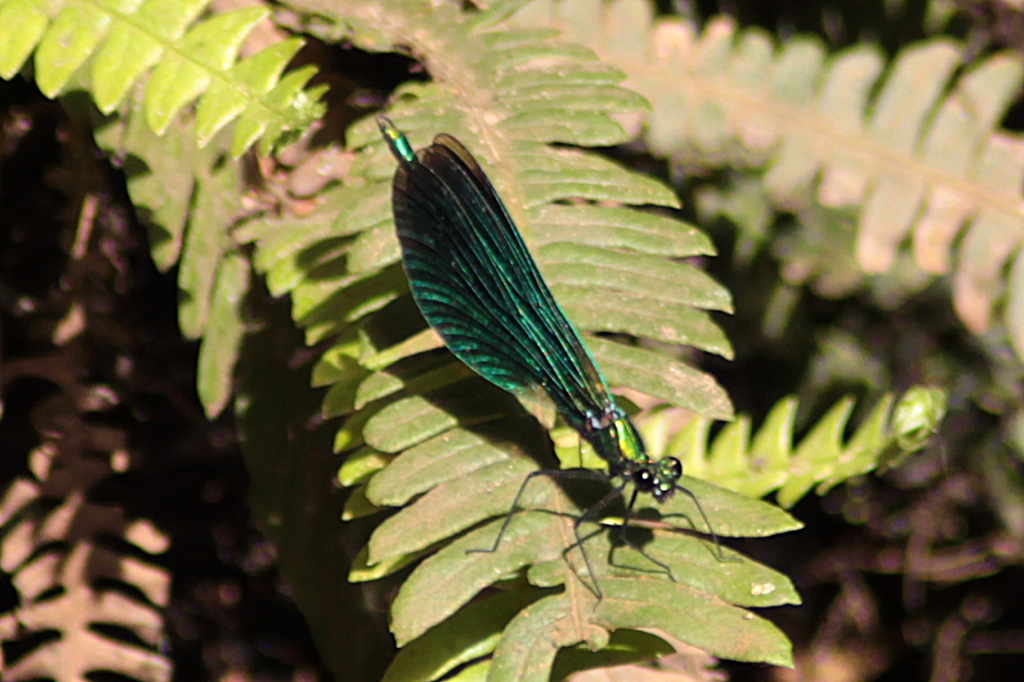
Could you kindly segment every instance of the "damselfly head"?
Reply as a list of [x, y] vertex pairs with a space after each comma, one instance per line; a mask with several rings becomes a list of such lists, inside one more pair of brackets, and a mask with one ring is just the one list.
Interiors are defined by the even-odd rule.
[[660, 502], [671, 497], [677, 487], [677, 481], [682, 475], [682, 466], [679, 460], [673, 457], [668, 457], [661, 460], [639, 468], [632, 472], [632, 479], [638, 490], [650, 493]]

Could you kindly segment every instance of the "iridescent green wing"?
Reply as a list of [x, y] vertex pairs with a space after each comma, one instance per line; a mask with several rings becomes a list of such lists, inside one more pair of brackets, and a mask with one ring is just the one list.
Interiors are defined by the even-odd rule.
[[478, 373], [504, 389], [518, 393], [544, 388], [571, 427], [582, 429], [589, 416], [602, 413], [612, 403], [607, 386], [580, 337], [554, 299], [501, 200], [479, 165], [461, 143], [447, 134], [437, 135], [432, 145], [411, 155], [403, 136], [382, 124], [382, 130], [401, 162], [393, 181], [393, 209], [406, 272], [417, 304], [430, 325], [437, 330], [454, 354]]

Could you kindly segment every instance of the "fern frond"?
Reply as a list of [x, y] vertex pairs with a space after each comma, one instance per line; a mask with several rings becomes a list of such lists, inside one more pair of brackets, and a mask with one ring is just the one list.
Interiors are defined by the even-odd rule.
[[187, 338], [200, 340], [197, 388], [206, 412], [211, 418], [220, 413], [230, 400], [235, 361], [246, 325], [242, 315], [243, 299], [248, 290], [250, 265], [230, 237], [230, 230], [244, 212], [241, 202], [238, 164], [226, 159], [226, 152], [214, 144], [199, 150], [193, 142], [195, 129], [190, 123], [174, 122], [165, 135], [157, 136], [140, 116], [129, 113], [126, 117], [105, 121], [95, 135], [98, 144], [112, 154], [128, 153], [124, 166], [128, 190], [148, 233], [151, 254], [158, 268], [165, 271], [179, 263], [178, 284], [182, 294], [178, 312], [180, 329]]
[[[577, 1], [539, 2], [516, 17], [518, 24], [557, 27], [573, 40], [587, 44], [629, 76], [628, 84], [649, 99], [654, 109], [645, 118], [650, 148], [694, 169], [730, 164], [761, 169], [764, 194], [776, 208], [804, 215], [820, 207], [857, 215], [853, 252], [864, 274], [891, 272], [909, 238], [917, 265], [927, 273], [951, 275], [955, 309], [968, 328], [979, 335], [991, 325], [995, 306], [1003, 300], [1002, 319], [1017, 355], [1024, 358], [1024, 216], [1020, 194], [1024, 173], [1024, 139], [998, 128], [1024, 82], [1024, 58], [1012, 51], [992, 55], [961, 72], [962, 45], [950, 39], [930, 39], [901, 50], [888, 64], [879, 47], [860, 45], [830, 56], [814, 38], [796, 36], [779, 48], [763, 30], [739, 30], [730, 19], [717, 17], [700, 30], [676, 18], [655, 18], [647, 0], [620, 0], [602, 5], [600, 10], [581, 14]], [[803, 228], [829, 234], [818, 213]], [[621, 34], [647, 36], [646, 40], [623, 43]]]
[[[91, 425], [72, 412], [59, 412], [64, 433], [54, 430], [32, 452], [35, 475], [13, 479], [0, 498], [0, 566], [18, 595], [17, 605], [0, 615], [0, 641], [5, 647], [4, 680], [77, 679], [114, 674], [152, 682], [165, 682], [172, 678], [173, 663], [157, 649], [164, 636], [161, 611], [168, 606], [171, 576], [150, 558], [167, 552], [168, 537], [146, 520], [132, 520], [120, 508], [87, 501], [88, 494], [109, 475], [105, 467], [97, 467], [89, 455], [124, 439], [124, 434]], [[10, 364], [6, 380], [27, 369], [53, 363], [53, 357]], [[118, 537], [121, 547], [109, 541]]]
[[[115, 156], [127, 156], [128, 190], [150, 232], [153, 257], [160, 269], [168, 269], [181, 258], [179, 280], [184, 300], [179, 312], [182, 331], [189, 338], [202, 339], [197, 387], [208, 416], [218, 415], [230, 399], [233, 369], [244, 328], [240, 303], [248, 284], [248, 266], [233, 249], [227, 232], [240, 216], [237, 165], [221, 160], [219, 146], [227, 147], [236, 158], [261, 139], [263, 152], [302, 131], [322, 114], [321, 88], [304, 89], [314, 70], [311, 66], [281, 75], [303, 43], [297, 39], [282, 40], [243, 60], [238, 55], [249, 33], [271, 13], [268, 8], [252, 7], [197, 20], [209, 0], [178, 2], [147, 0], [130, 6], [80, 0], [42, 4], [29, 0], [0, 0], [0, 77], [13, 78], [33, 56], [33, 73], [41, 92], [52, 98], [76, 89], [89, 91], [102, 114], [122, 113], [116, 120], [103, 121], [96, 139]], [[208, 144], [234, 121], [229, 141], [221, 145]], [[182, 110], [195, 101], [195, 116], [182, 116]], [[195, 139], [197, 150], [184, 135]]]
[[199, 145], [204, 146], [224, 127], [237, 119], [231, 143], [232, 154], [239, 156], [262, 137], [265, 153], [286, 134], [303, 130], [323, 113], [317, 101], [323, 91], [303, 89], [315, 71], [311, 66], [280, 76], [303, 42], [297, 39], [283, 40], [250, 57], [238, 60], [242, 43], [255, 26], [271, 14], [268, 8], [251, 7], [213, 16], [195, 23], [210, 0], [171, 1], [147, 0], [131, 6], [81, 0], [41, 4], [30, 0], [0, 0], [0, 77], [10, 79], [22, 69], [29, 57], [33, 55], [36, 84], [47, 97], [56, 97], [74, 89], [89, 89], [101, 113], [112, 114], [126, 101], [131, 90], [146, 77], [142, 102], [145, 119], [152, 130], [160, 135], [185, 106], [198, 98], [195, 132]]
[[814, 487], [820, 496], [839, 483], [879, 468], [892, 468], [909, 453], [922, 447], [941, 421], [945, 411], [945, 393], [938, 389], [914, 386], [894, 405], [893, 395], [885, 395], [848, 439], [844, 437], [854, 406], [853, 398], [845, 398], [830, 409], [796, 446], [793, 442], [798, 401], [793, 397], [784, 399], [773, 408], [752, 440], [750, 419], [744, 415], [724, 427], [713, 439], [708, 438], [712, 420], [702, 416], [694, 417], [682, 429], [673, 429], [674, 410], [665, 410], [642, 423], [639, 427], [651, 449], [663, 456], [679, 457], [687, 472], [697, 477], [715, 481], [724, 487], [757, 499], [775, 490], [779, 504], [790, 508]]
[[[146, 521], [128, 522], [121, 510], [83, 502], [80, 495], [71, 494], [58, 508], [41, 499], [46, 486], [22, 477], [12, 482], [0, 504], [0, 528], [3, 532], [2, 566], [18, 593], [19, 606], [0, 615], [0, 640], [8, 650], [20, 643], [22, 651], [4, 662], [4, 679], [16, 682], [50, 677], [57, 680], [85, 679], [90, 676], [120, 675], [150, 682], [165, 682], [173, 677], [173, 663], [157, 649], [164, 636], [161, 615], [169, 600], [171, 578], [165, 569], [143, 558], [146, 551], [164, 553], [168, 538]], [[132, 552], [118, 551], [104, 544], [104, 534], [123, 538]], [[82, 537], [81, 526], [89, 528], [93, 537]], [[36, 644], [26, 649], [24, 642], [34, 639]], [[109, 584], [119, 584], [122, 589], [111, 589]], [[120, 630], [120, 637], [110, 634]]]
[[[294, 317], [311, 343], [333, 339], [314, 370], [313, 383], [328, 387], [324, 412], [348, 417], [335, 436], [335, 448], [349, 456], [338, 478], [354, 489], [344, 513], [350, 519], [389, 507], [403, 507], [379, 525], [349, 579], [371, 580], [416, 563], [392, 607], [392, 630], [410, 654], [400, 654], [393, 667], [401, 670], [437, 629], [495, 609], [506, 632], [503, 641], [481, 630], [468, 633], [477, 657], [493, 653], [492, 677], [530, 667], [532, 680], [547, 677], [557, 650], [582, 642], [597, 648], [607, 645], [610, 632], [653, 626], [726, 657], [789, 664], [789, 644], [776, 628], [743, 609], [799, 601], [787, 578], [742, 557], [720, 562], [701, 538], [660, 532], [646, 549], [675, 567], [678, 584], [645, 569], [618, 568], [606, 558], [615, 551], [602, 531], [586, 541], [596, 576], [588, 576], [575, 542], [573, 517], [582, 513], [576, 501], [545, 477], [532, 481], [523, 505], [556, 512], [516, 514], [497, 552], [468, 555], [465, 550], [490, 546], [521, 483], [551, 451], [549, 433], [513, 398], [454, 361], [415, 309], [402, 269], [389, 205], [394, 161], [370, 119], [350, 128], [347, 143], [358, 152], [344, 185], [325, 194], [323, 209], [303, 219], [267, 217], [244, 225], [234, 235], [255, 245], [255, 264], [275, 294], [291, 294]], [[556, 145], [609, 145], [628, 139], [609, 114], [644, 109], [644, 100], [618, 86], [622, 74], [597, 62], [589, 50], [555, 40], [550, 31], [508, 31], [492, 23], [518, 3], [496, 3], [488, 12], [466, 15], [453, 6], [394, 3], [351, 10], [346, 18], [359, 45], [383, 50], [407, 45], [437, 81], [400, 87], [389, 115], [418, 148], [440, 131], [455, 135], [474, 152], [501, 194], [568, 314], [585, 333], [611, 332], [731, 354], [731, 348], [706, 311], [731, 309], [729, 294], [695, 266], [675, 259], [711, 253], [711, 243], [701, 232], [655, 212], [638, 212], [627, 205], [677, 206], [675, 195], [658, 182], [625, 170], [593, 152]], [[710, 376], [652, 345], [595, 337], [587, 341], [610, 381], [717, 418], [732, 415], [726, 394]], [[794, 529], [800, 525], [778, 508], [687, 478], [721, 536], [756, 536]], [[513, 575], [516, 607], [499, 607], [499, 595], [480, 592]], [[699, 522], [700, 514], [682, 494], [660, 511]], [[631, 660], [657, 654], [648, 641], [626, 651]], [[599, 602], [585, 580], [597, 578], [609, 596]], [[319, 24], [309, 29], [336, 36], [337, 27]], [[455, 663], [450, 657], [425, 679]]]

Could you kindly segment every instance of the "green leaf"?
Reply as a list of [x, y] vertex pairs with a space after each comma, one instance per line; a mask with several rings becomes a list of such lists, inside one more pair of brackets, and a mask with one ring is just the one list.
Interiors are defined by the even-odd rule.
[[114, 23], [107, 37], [92, 62], [91, 79], [94, 86], [94, 95], [98, 109], [105, 114], [111, 114], [120, 104], [140, 77], [158, 62], [164, 53], [164, 47], [160, 42], [153, 40], [137, 27], [124, 23]]
[[62, 9], [47, 30], [38, 46], [35, 59], [37, 84], [45, 96], [52, 98], [60, 95], [74, 73], [86, 60], [107, 33], [112, 22], [109, 16], [86, 4], [73, 4]]
[[249, 287], [250, 263], [239, 253], [231, 253], [220, 261], [210, 309], [210, 317], [205, 329], [200, 347], [197, 374], [198, 393], [208, 418], [212, 419], [219, 415], [227, 405], [232, 393], [234, 378], [234, 369], [246, 327], [243, 315], [243, 302]]
[[[640, 631], [623, 629], [611, 633], [606, 647], [596, 652], [583, 645], [577, 645], [562, 649], [556, 657], [552, 679], [562, 679], [572, 673], [597, 668], [607, 668], [632, 664], [641, 664], [676, 652], [662, 637]], [[608, 673], [614, 675], [619, 673]]]
[[[535, 469], [527, 460], [498, 461], [475, 470], [457, 480], [442, 483], [382, 523], [371, 538], [369, 560], [373, 563], [422, 549], [436, 542], [452, 536], [487, 518], [503, 515], [511, 509], [513, 501], [528, 474]], [[543, 506], [546, 499], [553, 494], [548, 488], [553, 484], [545, 477], [539, 477], [527, 488], [521, 503], [525, 507]]]
[[[457, 481], [470, 474], [489, 465], [540, 450], [546, 436], [535, 419], [526, 415], [479, 425], [474, 431], [459, 429], [450, 430], [405, 450], [396, 459], [395, 466], [390, 466], [374, 478], [369, 487], [368, 496], [381, 505], [400, 506], [409, 502], [412, 497], [430, 490], [448, 481]], [[516, 434], [516, 440], [510, 440], [509, 434]]]
[[[372, 515], [381, 511], [381, 508], [373, 504], [366, 496], [366, 485], [359, 485], [351, 490], [342, 510], [341, 519], [344, 521], [350, 521]], [[389, 559], [394, 559], [399, 557], [389, 557]]]
[[517, 162], [523, 165], [519, 175], [526, 206], [531, 207], [557, 200], [575, 198], [596, 201], [616, 201], [629, 204], [645, 204], [678, 207], [679, 203], [675, 193], [659, 181], [634, 174], [602, 157], [592, 154], [545, 148], [533, 142], [520, 145]]
[[338, 459], [330, 452], [331, 434], [330, 428], [309, 428], [309, 415], [315, 411], [320, 397], [309, 388], [308, 365], [297, 370], [281, 361], [282, 348], [301, 351], [301, 337], [289, 329], [287, 305], [268, 311], [257, 306], [258, 324], [244, 346], [239, 364], [239, 397], [235, 404], [243, 455], [250, 481], [249, 498], [253, 518], [270, 542], [277, 548], [276, 564], [305, 618], [324, 663], [339, 675], [344, 672], [368, 679], [379, 679], [383, 666], [375, 653], [380, 638], [374, 624], [378, 615], [367, 612], [366, 598], [375, 599], [372, 586], [350, 584], [345, 580], [353, 544], [366, 531], [338, 522], [339, 495], [332, 476]]
[[391, 463], [393, 457], [368, 447], [363, 447], [348, 456], [338, 472], [338, 481], [342, 486], [349, 487], [366, 481], [379, 471]]
[[658, 295], [623, 292], [619, 290], [577, 285], [553, 285], [552, 291], [574, 324], [583, 331], [598, 330], [624, 334], [651, 339], [665, 343], [687, 345], [729, 358], [733, 355], [731, 346], [721, 329], [712, 322], [709, 316], [683, 303], [673, 303]]
[[235, 128], [232, 143], [232, 153], [237, 157], [251, 146], [258, 137], [264, 138], [259, 152], [265, 155], [270, 155], [276, 140], [294, 141], [299, 131], [324, 114], [324, 109], [318, 102], [325, 92], [323, 87], [305, 91], [304, 87], [317, 71], [310, 65], [288, 73], [267, 93], [261, 107], [249, 107], [241, 116]]
[[[800, 529], [803, 525], [781, 509], [762, 501], [744, 496], [699, 479], [683, 475], [678, 484], [692, 493], [697, 499], [712, 525], [716, 534], [728, 537], [764, 537]], [[689, 523], [676, 518], [671, 523], [684, 527], [691, 527], [702, 533], [708, 533], [708, 529], [699, 510], [690, 496], [677, 492], [671, 499], [657, 507], [662, 518], [680, 517]]]
[[514, 397], [486, 383], [481, 379], [474, 378], [426, 395], [416, 395], [404, 398], [385, 407], [368, 421], [363, 431], [368, 443], [385, 452], [398, 452], [439, 434], [457, 425], [469, 426], [485, 422], [508, 413], [521, 411], [519, 404]]
[[457, 613], [399, 651], [384, 677], [384, 682], [415, 682], [423, 680], [436, 680], [456, 667], [493, 652], [507, 623], [518, 612], [543, 594], [541, 590], [527, 588], [503, 592], [469, 604]]
[[[403, 585], [392, 607], [392, 630], [400, 647], [418, 637], [459, 610], [483, 589], [543, 556], [551, 561], [559, 558], [562, 545], [572, 541], [571, 520], [564, 520], [549, 514], [521, 514], [513, 517], [497, 550], [493, 552], [477, 552], [467, 554], [467, 550], [483, 550], [491, 547], [500, 525], [500, 521], [468, 534], [447, 545], [421, 563]], [[543, 539], [543, 547], [536, 546], [538, 538]]]
[[266, 7], [252, 7], [214, 15], [199, 23], [194, 23], [210, 0], [143, 0], [139, 2], [34, 4], [23, 0], [5, 0], [0, 6], [0, 76], [11, 79], [34, 49], [35, 77], [41, 91], [49, 97], [59, 96], [72, 87], [90, 90], [100, 111], [108, 115], [123, 107], [126, 116], [137, 115], [134, 107], [124, 105], [131, 92], [145, 80], [145, 90], [138, 88], [142, 112], [152, 130], [162, 135], [184, 106], [201, 96], [199, 125], [195, 128], [202, 146], [233, 119], [239, 118], [231, 151], [237, 157], [265, 133], [264, 145], [269, 149], [286, 135], [294, 135], [321, 115], [323, 88], [303, 89], [312, 74], [311, 66], [281, 77], [283, 69], [298, 48], [296, 39], [279, 42], [242, 62], [236, 63], [239, 48], [256, 24], [270, 14]]
[[8, 0], [0, 6], [0, 26], [8, 27], [10, 36], [0, 42], [0, 77], [8, 80], [14, 77], [21, 68], [46, 29], [48, 23], [46, 15], [38, 9], [32, 0]]
[[652, 351], [592, 337], [586, 341], [598, 364], [609, 381], [616, 385], [628, 385], [642, 392], [674, 404], [720, 419], [732, 418], [732, 406], [723, 388], [709, 375]]
[[[720, 657], [743, 661], [763, 661], [776, 665], [793, 667], [792, 647], [782, 632], [769, 622], [709, 595], [680, 584], [656, 582], [658, 597], [652, 599], [650, 580], [609, 578], [603, 581], [607, 595], [597, 607], [596, 620], [610, 629], [649, 627], [664, 631], [678, 639]], [[741, 638], [734, 634], [739, 631], [745, 633]], [[679, 618], [682, 613], [689, 614], [688, 618]]]
[[624, 208], [586, 204], [567, 205], [559, 204], [548, 204], [531, 208], [528, 212], [529, 222], [524, 228], [529, 236], [529, 243], [538, 250], [550, 242], [566, 242], [614, 250], [628, 250], [660, 256], [682, 257], [714, 254], [715, 250], [709, 237], [698, 229], [661, 215]]
[[[145, 113], [150, 127], [159, 134], [165, 130], [170, 121], [184, 105], [192, 101], [205, 91], [213, 81], [215, 73], [226, 71], [236, 57], [242, 42], [248, 34], [270, 12], [265, 7], [250, 7], [226, 14], [218, 15], [188, 31], [182, 39], [178, 52], [169, 54], [155, 69], [146, 86]], [[207, 128], [197, 129], [197, 133], [207, 132]]]
[[[704, 478], [749, 497], [760, 497], [776, 489], [780, 505], [791, 507], [814, 487], [819, 496], [839, 483], [880, 468], [892, 468], [907, 455], [923, 446], [925, 437], [936, 429], [944, 413], [944, 392], [928, 387], [912, 387], [899, 402], [904, 408], [896, 413], [891, 395], [884, 395], [847, 441], [843, 439], [853, 407], [852, 398], [842, 399], [815, 425], [797, 446], [793, 445], [797, 401], [791, 397], [780, 401], [771, 411], [750, 444], [750, 419], [742, 417], [722, 429], [713, 440], [709, 438], [711, 420], [705, 417], [691, 418], [683, 428], [673, 433], [669, 429], [679, 416], [671, 410], [661, 410], [641, 420], [638, 425], [650, 452], [657, 458], [677, 457], [690, 475]], [[716, 493], [694, 489], [695, 493], [704, 505], [704, 497]], [[715, 530], [720, 534], [729, 535], [716, 521]], [[732, 503], [723, 502], [724, 506], [733, 507]]]
[[523, 682], [545, 678], [553, 665], [555, 657], [562, 642], [554, 641], [549, 638], [550, 632], [570, 617], [570, 608], [561, 596], [552, 596], [541, 600], [520, 612], [506, 629], [502, 641], [495, 654], [488, 677], [489, 682]]
[[946, 412], [947, 395], [944, 390], [932, 387], [912, 387], [903, 396], [895, 407], [892, 419], [897, 442], [901, 450], [912, 452], [921, 448], [936, 431]]
[[730, 293], [705, 273], [687, 264], [673, 262], [654, 256], [622, 253], [605, 249], [557, 242], [542, 249], [537, 260], [551, 285], [604, 286], [626, 292], [658, 297], [670, 303], [677, 303], [712, 310], [733, 311]]
[[[199, 145], [203, 146], [218, 132], [233, 119], [244, 112], [252, 102], [252, 95], [262, 95], [272, 89], [278, 81], [285, 66], [304, 44], [300, 39], [290, 39], [270, 46], [253, 56], [231, 66], [229, 78], [218, 81], [202, 96], [196, 111], [196, 128]], [[250, 142], [241, 148], [246, 150], [255, 138], [249, 134]], [[235, 54], [231, 53], [227, 62], [233, 61]], [[239, 88], [239, 84], [247, 86], [243, 89]]]
[[162, 271], [170, 269], [177, 261], [180, 255], [198, 174], [204, 175], [214, 156], [209, 150], [197, 150], [191, 140], [191, 131], [186, 128], [161, 137], [152, 132], [139, 116], [132, 116], [116, 125], [109, 125], [97, 132], [97, 140], [106, 150], [131, 149], [133, 155], [125, 162], [128, 189], [140, 217], [146, 225], [151, 254], [157, 267]]
[[[746, 607], [766, 607], [802, 602], [788, 578], [725, 547], [720, 556], [714, 545], [706, 539], [680, 533], [661, 533], [642, 546], [644, 552], [669, 566], [673, 574], [667, 585], [678, 584], [715, 596], [731, 604]], [[632, 547], [616, 548], [614, 559], [616, 569], [613, 574], [625, 579], [661, 580], [667, 576], [651, 573], [658, 568]], [[599, 556], [611, 549], [606, 534], [585, 544], [587, 551]]]
[[185, 239], [178, 278], [179, 288], [185, 297], [179, 308], [179, 319], [182, 332], [186, 338], [195, 339], [201, 336], [207, 325], [218, 266], [228, 244], [227, 230], [237, 212], [237, 166], [227, 163], [205, 177], [198, 178], [195, 205], [191, 213]]

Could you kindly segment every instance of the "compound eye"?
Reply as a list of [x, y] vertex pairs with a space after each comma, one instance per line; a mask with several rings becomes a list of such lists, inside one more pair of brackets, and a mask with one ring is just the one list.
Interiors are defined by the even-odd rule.
[[667, 464], [665, 466], [669, 477], [674, 481], [681, 477], [683, 472], [681, 463], [677, 458], [671, 457], [666, 460]]
[[649, 492], [653, 490], [655, 486], [655, 478], [649, 469], [645, 468], [635, 471], [633, 478], [635, 484], [638, 490], [642, 492]]

